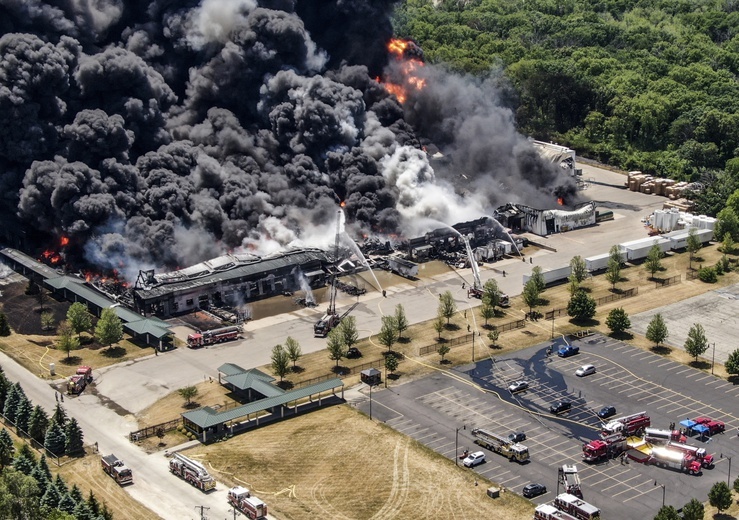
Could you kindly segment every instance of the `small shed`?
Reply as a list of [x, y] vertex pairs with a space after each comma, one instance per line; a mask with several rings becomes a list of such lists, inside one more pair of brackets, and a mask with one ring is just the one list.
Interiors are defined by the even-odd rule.
[[379, 369], [374, 368], [370, 368], [361, 371], [360, 377], [362, 382], [368, 385], [373, 386], [381, 384], [381, 373]]

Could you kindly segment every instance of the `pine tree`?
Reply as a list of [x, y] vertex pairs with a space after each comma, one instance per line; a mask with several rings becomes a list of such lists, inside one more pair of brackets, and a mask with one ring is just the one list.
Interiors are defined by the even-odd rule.
[[5, 336], [9, 336], [11, 334], [11, 330], [8, 322], [7, 317], [4, 313], [0, 313], [0, 336], [5, 337]]
[[30, 475], [35, 468], [37, 464], [34, 454], [29, 445], [24, 442], [20, 447], [13, 463], [13, 468], [25, 475]]
[[731, 352], [725, 364], [725, 368], [728, 373], [732, 375], [736, 375], [739, 374], [739, 349], [735, 349], [735, 350]]
[[77, 503], [84, 502], [84, 498], [81, 491], [77, 485], [73, 484], [70, 492], [69, 493], [71, 498]]
[[56, 478], [54, 480], [54, 484], [61, 497], [61, 495], [68, 493], [69, 491], [67, 487], [66, 483], [62, 477], [61, 478], [61, 474], [57, 474]]
[[699, 501], [693, 498], [683, 507], [683, 513], [682, 520], [703, 520], [705, 513], [703, 504]]
[[87, 503], [94, 517], [98, 517], [101, 513], [101, 509], [100, 504], [92, 490], [90, 490], [87, 500]]
[[5, 401], [8, 393], [12, 384], [7, 378], [4, 373], [0, 366], [0, 411], [4, 410]]
[[73, 514], [76, 506], [76, 503], [70, 495], [71, 494], [66, 494], [61, 497], [57, 509], [61, 511], [71, 514]]
[[584, 320], [592, 318], [596, 312], [596, 301], [584, 291], [580, 290], [575, 293], [569, 301], [567, 309], [568, 315], [572, 317], [576, 320]]
[[78, 501], [73, 513], [76, 520], [95, 520], [95, 516], [90, 509], [88, 504], [83, 500], [82, 501]]
[[15, 453], [15, 449], [12, 438], [7, 430], [4, 427], [0, 432], [0, 472], [7, 466], [11, 464], [13, 461]]
[[49, 425], [49, 418], [45, 411], [40, 405], [36, 405], [33, 410], [30, 417], [28, 427], [28, 432], [31, 438], [42, 444]]
[[48, 481], [51, 482], [53, 478], [53, 476], [50, 470], [46, 456], [42, 454], [38, 462], [37, 463], [37, 467]]
[[18, 391], [18, 385], [17, 383], [10, 386], [5, 401], [3, 411], [3, 415], [9, 420], [14, 423], [15, 421], [17, 404], [19, 403], [20, 399], [20, 395]]
[[68, 419], [66, 412], [59, 402], [57, 403], [55, 409], [53, 416], [52, 414], [51, 422], [55, 423], [63, 427], [66, 423]]
[[40, 504], [44, 507], [50, 509], [56, 509], [58, 505], [61, 498], [60, 494], [55, 485], [48, 485], [45, 492], [41, 498]]
[[41, 497], [46, 492], [49, 487], [53, 487], [53, 483], [50, 478], [49, 479], [42, 469], [37, 465], [31, 472], [30, 476], [35, 479], [39, 488]]
[[71, 418], [65, 426], [64, 428], [66, 441], [65, 448], [66, 455], [75, 456], [84, 455], [83, 431], [78, 424], [75, 418]]
[[66, 443], [66, 441], [63, 428], [57, 422], [52, 422], [45, 436], [44, 447], [48, 452], [54, 456], [59, 457], [63, 456]]
[[105, 520], [113, 520], [113, 516], [112, 512], [108, 509], [107, 504], [108, 503], [103, 503], [103, 508], [101, 514], [104, 519]]
[[28, 433], [30, 417], [33, 410], [31, 401], [27, 399], [24, 394], [20, 399], [18, 404], [16, 407], [16, 418], [15, 422], [17, 431]]
[[721, 512], [729, 508], [732, 503], [732, 497], [730, 489], [726, 482], [721, 481], [714, 484], [709, 491], [708, 496], [710, 505], [717, 508], [719, 512]]

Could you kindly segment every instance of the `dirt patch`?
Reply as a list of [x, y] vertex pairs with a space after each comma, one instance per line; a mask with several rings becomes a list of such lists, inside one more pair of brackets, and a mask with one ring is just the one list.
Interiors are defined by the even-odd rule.
[[[7, 317], [12, 330], [19, 334], [42, 336], [50, 336], [55, 334], [56, 326], [59, 322], [65, 319], [70, 303], [63, 300], [57, 300], [45, 291], [42, 299], [39, 295], [25, 295], [28, 285], [28, 281], [24, 281], [3, 285], [0, 307]], [[54, 319], [54, 328], [47, 330], [43, 330], [41, 324], [41, 311], [51, 313]]]
[[450, 461], [380, 423], [375, 422], [346, 405], [316, 411], [232, 438], [225, 443], [188, 450], [186, 455], [203, 462], [218, 480], [230, 486], [243, 484], [268, 504], [272, 514], [281, 519], [324, 518], [347, 519], [404, 519], [453, 518], [530, 519], [533, 512], [532, 504], [509, 491], [494, 500], [485, 495], [492, 482], [475, 476], [470, 470], [452, 465]]

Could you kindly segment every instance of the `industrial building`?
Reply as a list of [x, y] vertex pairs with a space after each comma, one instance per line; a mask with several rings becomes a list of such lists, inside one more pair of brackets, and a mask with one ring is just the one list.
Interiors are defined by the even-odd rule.
[[573, 210], [562, 210], [558, 209], [546, 210], [537, 209], [521, 204], [509, 203], [497, 209], [494, 214], [495, 219], [503, 225], [514, 231], [527, 231], [542, 236], [571, 230], [596, 224], [596, 210], [595, 202], [590, 201], [579, 205]]

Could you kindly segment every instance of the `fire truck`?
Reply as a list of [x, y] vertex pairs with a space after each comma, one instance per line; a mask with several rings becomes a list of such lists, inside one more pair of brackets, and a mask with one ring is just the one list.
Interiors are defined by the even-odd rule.
[[88, 366], [79, 366], [75, 375], [71, 376], [67, 383], [67, 393], [71, 395], [76, 395], [81, 393], [89, 383], [93, 382], [92, 368]]
[[228, 492], [228, 500], [229, 504], [240, 511], [248, 518], [253, 520], [267, 518], [267, 506], [263, 501], [255, 497], [251, 496], [250, 492], [247, 488], [240, 486], [232, 487]]
[[172, 473], [178, 476], [204, 492], [214, 489], [216, 485], [215, 479], [211, 476], [203, 465], [176, 452], [169, 463], [169, 468]]
[[471, 433], [475, 438], [475, 443], [486, 448], [491, 451], [499, 453], [512, 461], [514, 460], [522, 463], [529, 460], [529, 452], [527, 447], [519, 443], [512, 442], [505, 436], [499, 435], [484, 429], [473, 429]]
[[697, 424], [707, 426], [709, 435], [713, 435], [717, 433], [721, 433], [725, 431], [725, 425], [722, 421], [713, 420], [708, 417], [699, 417], [694, 420]]
[[644, 433], [644, 440], [653, 445], [665, 445], [671, 442], [681, 443], [685, 443], [687, 439], [679, 430], [665, 430], [653, 428], [645, 428]]
[[582, 499], [583, 495], [581, 489], [581, 484], [576, 465], [569, 465], [565, 464], [558, 469], [559, 480], [563, 485], [565, 492]]
[[607, 423], [601, 433], [601, 437], [604, 438], [615, 433], [620, 433], [626, 437], [632, 435], [640, 434], [643, 430], [651, 425], [651, 420], [645, 411], [617, 418]]
[[117, 482], [121, 486], [126, 484], [133, 483], [132, 471], [119, 459], [113, 454], [101, 458], [102, 469]]
[[583, 460], [586, 462], [596, 462], [605, 459], [614, 458], [627, 449], [627, 445], [626, 438], [620, 433], [617, 433], [604, 437], [600, 440], [593, 440], [583, 446]]
[[670, 468], [693, 475], [701, 474], [701, 463], [692, 455], [681, 450], [669, 447], [660, 447], [662, 446], [649, 449], [632, 449], [627, 452], [630, 459], [645, 464], [649, 464], [664, 468]]
[[558, 495], [555, 499], [554, 504], [556, 508], [569, 514], [580, 520], [600, 520], [600, 510], [596, 507], [573, 495], [566, 493]]
[[229, 326], [202, 332], [189, 334], [187, 338], [187, 345], [191, 348], [196, 348], [220, 343], [237, 339], [242, 331], [241, 326]]
[[705, 448], [697, 447], [683, 443], [671, 442], [666, 445], [667, 448], [682, 451], [683, 453], [692, 455], [696, 460], [700, 462], [703, 468], [709, 469], [714, 467], [714, 456], [706, 452]]
[[534, 512], [534, 520], [577, 520], [577, 518], [563, 511], [561, 511], [554, 506], [549, 504], [544, 504], [537, 506]]

